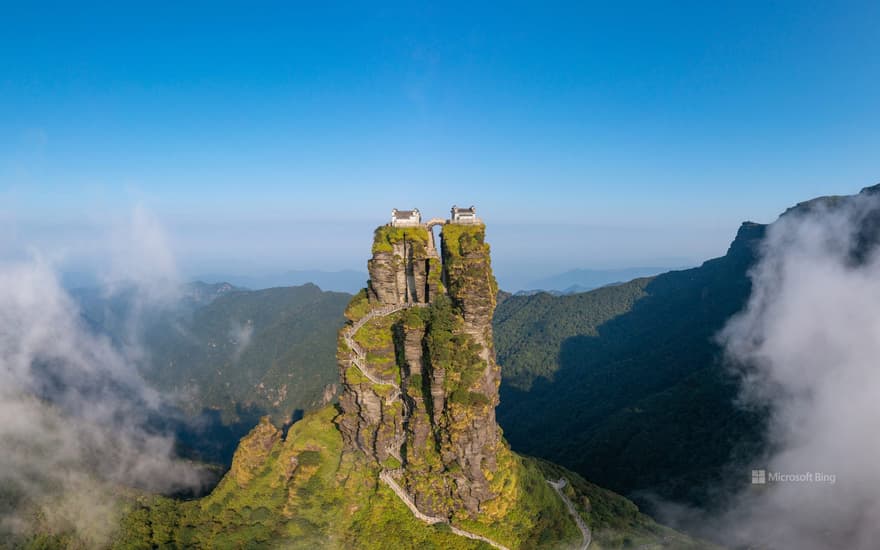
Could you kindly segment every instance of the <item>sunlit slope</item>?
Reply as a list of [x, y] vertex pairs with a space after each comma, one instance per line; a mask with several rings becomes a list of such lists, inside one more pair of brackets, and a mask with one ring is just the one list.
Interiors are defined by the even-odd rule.
[[[441, 548], [448, 549], [489, 548], [485, 543], [457, 536], [444, 525], [429, 526], [414, 517], [392, 491], [378, 480], [379, 470], [353, 453], [343, 453], [342, 438], [334, 423], [338, 411], [330, 405], [293, 425], [286, 436], [267, 421], [261, 423], [241, 442], [230, 471], [210, 495], [200, 500], [180, 502], [158, 497], [142, 497], [129, 511], [113, 547], [120, 548], [182, 547], [245, 548]], [[556, 466], [510, 453], [515, 483], [505, 489], [514, 495], [515, 507], [505, 517], [488, 522], [471, 521], [466, 528], [495, 538], [510, 548], [575, 548], [581, 536], [559, 497], [544, 479], [565, 477], [571, 482], [565, 491], [594, 533], [592, 548], [621, 548], [641, 545], [645, 548], [698, 548], [702, 546], [648, 519], [628, 500], [584, 481], [580, 476]]]

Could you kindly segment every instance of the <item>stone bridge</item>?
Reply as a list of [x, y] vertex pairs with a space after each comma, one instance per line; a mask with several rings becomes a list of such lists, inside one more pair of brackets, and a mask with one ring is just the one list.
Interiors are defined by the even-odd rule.
[[432, 230], [434, 226], [441, 225], [445, 225], [449, 221], [441, 218], [431, 218], [424, 224], [428, 231], [429, 238], [428, 243], [428, 249], [429, 253], [433, 253], [433, 255], [437, 256], [437, 252], [434, 235]]

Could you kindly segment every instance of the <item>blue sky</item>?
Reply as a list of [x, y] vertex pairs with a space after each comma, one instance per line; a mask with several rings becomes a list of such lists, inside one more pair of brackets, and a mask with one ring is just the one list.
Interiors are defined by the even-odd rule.
[[875, 2], [739, 2], [484, 3], [233, 3], [6, 4], [0, 23], [0, 202], [0, 256], [16, 255], [27, 247], [69, 249], [64, 261], [86, 263], [96, 258], [80, 252], [135, 204], [147, 207], [165, 226], [184, 272], [271, 269], [363, 269], [372, 226], [384, 222], [391, 207], [417, 206], [429, 214], [443, 214], [452, 203], [475, 205], [489, 224], [499, 279], [510, 286], [567, 268], [694, 263], [723, 253], [741, 220], [770, 221], [789, 205], [820, 194], [851, 193], [880, 179], [880, 6]]

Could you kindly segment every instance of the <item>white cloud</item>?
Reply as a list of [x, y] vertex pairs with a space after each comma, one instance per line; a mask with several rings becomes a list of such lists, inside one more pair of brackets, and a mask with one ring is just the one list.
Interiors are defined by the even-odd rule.
[[854, 198], [838, 201], [830, 207], [823, 203], [785, 215], [768, 229], [759, 261], [751, 273], [753, 291], [745, 310], [730, 320], [720, 336], [729, 359], [743, 376], [743, 404], [768, 407], [771, 414], [768, 432], [770, 450], [764, 465], [769, 472], [825, 474], [834, 476], [834, 481], [776, 482], [744, 492], [721, 521], [724, 539], [732, 543], [759, 545], [766, 548], [810, 550], [827, 548], [870, 549], [880, 540], [880, 443], [875, 435], [880, 432], [880, 260], [873, 243], [879, 237], [880, 202], [875, 195], [864, 193]]
[[[107, 539], [115, 524], [116, 509], [112, 496], [116, 483], [157, 491], [171, 491], [202, 484], [201, 473], [191, 465], [174, 457], [174, 438], [147, 430], [147, 418], [163, 402], [159, 394], [144, 383], [129, 355], [114, 348], [106, 338], [96, 335], [85, 326], [75, 303], [62, 288], [50, 263], [36, 256], [28, 260], [0, 264], [0, 442], [0, 491], [21, 496], [13, 510], [0, 511], [0, 530], [27, 528], [25, 503], [40, 508], [47, 524], [54, 529], [74, 528], [81, 536], [97, 543]], [[174, 282], [173, 262], [159, 227], [144, 211], [136, 210], [118, 259], [112, 282], [132, 287], [145, 303], [170, 297], [164, 287]]]
[[237, 362], [241, 355], [250, 344], [254, 329], [253, 323], [250, 319], [243, 323], [233, 322], [228, 335], [231, 342], [235, 347], [232, 360]]

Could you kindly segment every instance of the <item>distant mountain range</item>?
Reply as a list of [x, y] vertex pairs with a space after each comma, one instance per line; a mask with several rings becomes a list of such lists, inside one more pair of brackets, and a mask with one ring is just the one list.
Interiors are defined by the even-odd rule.
[[652, 276], [675, 269], [680, 267], [628, 267], [630, 268], [606, 269], [575, 269], [556, 275], [535, 280], [527, 285], [527, 289], [516, 293], [522, 295], [532, 294], [542, 291], [558, 295], [566, 295], [584, 292], [612, 284], [622, 283], [636, 278]]
[[[355, 293], [365, 286], [368, 276], [366, 272], [354, 270], [329, 271], [321, 270], [289, 270], [287, 271], [264, 271], [248, 274], [239, 274], [219, 272], [203, 273], [189, 278], [194, 281], [202, 281], [208, 284], [227, 284], [244, 289], [257, 290], [276, 287], [299, 286], [306, 284], [313, 284], [325, 291]], [[103, 284], [100, 276], [87, 269], [63, 271], [60, 276], [62, 285], [69, 290], [96, 289]]]
[[351, 270], [332, 271], [314, 270], [292, 270], [282, 272], [251, 275], [240, 275], [216, 273], [212, 274], [202, 274], [195, 278], [202, 281], [213, 282], [227, 282], [231, 284], [253, 290], [257, 290], [277, 287], [298, 286], [310, 283], [316, 285], [325, 291], [342, 292], [353, 294], [365, 286], [368, 276], [366, 272]]

